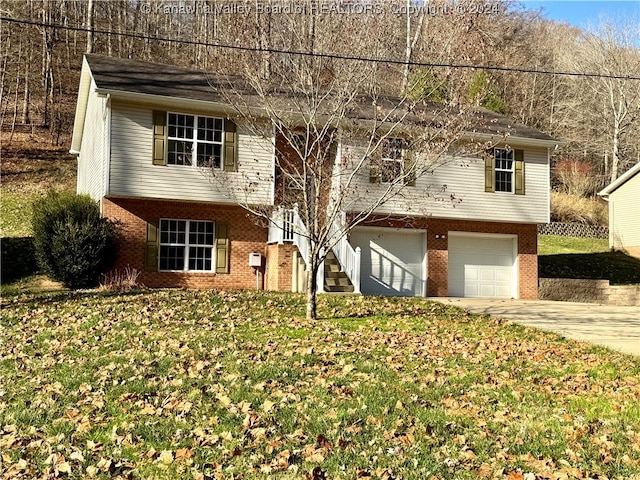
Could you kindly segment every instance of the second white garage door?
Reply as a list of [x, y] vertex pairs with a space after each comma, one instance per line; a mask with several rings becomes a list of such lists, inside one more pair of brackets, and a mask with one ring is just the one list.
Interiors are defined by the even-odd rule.
[[417, 232], [412, 230], [359, 228], [352, 231], [350, 238], [350, 242], [354, 248], [361, 247], [361, 290], [363, 294], [394, 296], [424, 296], [426, 283], [426, 240], [424, 232]]
[[515, 261], [516, 257], [516, 237], [504, 235], [478, 235], [450, 232], [448, 243], [448, 288], [450, 296], [458, 297], [517, 298], [517, 277]]

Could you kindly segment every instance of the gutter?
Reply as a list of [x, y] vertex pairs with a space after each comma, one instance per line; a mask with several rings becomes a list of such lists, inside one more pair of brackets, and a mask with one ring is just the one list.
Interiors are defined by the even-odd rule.
[[476, 139], [480, 140], [511, 144], [550, 148], [557, 148], [566, 144], [566, 142], [554, 139], [547, 140], [543, 139], [537, 139], [529, 137], [522, 137], [514, 135], [510, 135], [507, 131], [504, 135], [496, 134], [492, 134], [476, 132], [464, 132], [463, 135], [472, 140]]

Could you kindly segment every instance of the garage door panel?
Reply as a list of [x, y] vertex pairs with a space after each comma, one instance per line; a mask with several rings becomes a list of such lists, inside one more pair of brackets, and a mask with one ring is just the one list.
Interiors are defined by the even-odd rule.
[[383, 230], [357, 229], [351, 234], [350, 241], [352, 247], [361, 247], [361, 291], [366, 294], [405, 296], [415, 296], [424, 295], [425, 277], [425, 269], [424, 264], [426, 249], [424, 234], [415, 231], [407, 232], [392, 230]]
[[514, 245], [515, 238], [484, 235], [473, 236], [449, 234], [448, 271], [449, 295], [465, 297], [493, 297], [508, 298], [513, 297], [516, 283], [515, 268]]

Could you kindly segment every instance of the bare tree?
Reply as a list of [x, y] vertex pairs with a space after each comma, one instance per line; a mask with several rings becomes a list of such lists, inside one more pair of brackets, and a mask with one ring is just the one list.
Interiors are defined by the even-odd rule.
[[596, 131], [598, 135], [606, 139], [606, 145], [603, 149], [604, 170], [611, 182], [617, 178], [623, 161], [623, 145], [627, 139], [629, 133], [640, 119], [640, 81], [623, 78], [627, 76], [636, 76], [640, 69], [640, 52], [637, 46], [640, 39], [640, 25], [636, 22], [617, 24], [609, 20], [601, 22], [598, 28], [581, 36], [569, 58], [570, 63], [577, 71], [602, 74], [603, 76], [576, 80], [585, 87], [580, 98], [589, 102], [580, 104], [579, 113], [588, 119], [588, 128]]
[[[296, 232], [306, 239], [306, 270], [307, 318], [316, 319], [317, 312], [318, 273], [327, 254], [354, 228], [380, 213], [389, 202], [398, 200], [413, 203], [409, 200], [435, 195], [429, 186], [417, 187], [416, 181], [453, 158], [453, 149], [466, 147], [460, 140], [467, 118], [466, 112], [445, 104], [427, 104], [420, 98], [393, 98], [380, 93], [375, 87], [376, 65], [372, 62], [328, 58], [316, 55], [279, 54], [271, 63], [269, 79], [260, 74], [263, 60], [258, 55], [247, 65], [243, 80], [233, 78], [217, 90], [234, 109], [238, 129], [266, 139], [276, 151], [276, 178], [265, 178], [244, 171], [242, 182], [233, 181], [239, 174], [213, 170], [211, 180], [243, 207], [265, 221], [273, 224], [275, 208], [296, 206], [303, 226]], [[265, 206], [252, 203], [252, 194], [269, 188], [275, 182], [275, 206]], [[297, 37], [290, 28], [288, 42], [294, 41], [302, 47], [307, 39], [306, 32]], [[413, 208], [413, 215], [424, 215], [428, 212]]]

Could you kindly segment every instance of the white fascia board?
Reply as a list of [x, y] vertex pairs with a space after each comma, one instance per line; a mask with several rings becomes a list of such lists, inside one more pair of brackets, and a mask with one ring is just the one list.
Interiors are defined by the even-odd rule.
[[614, 192], [618, 188], [628, 180], [635, 175], [640, 172], [640, 162], [633, 167], [602, 190], [597, 194], [600, 196], [607, 196]]
[[566, 143], [555, 139], [551, 140], [538, 139], [527, 137], [521, 137], [507, 134], [503, 135], [474, 132], [464, 132], [463, 135], [466, 139], [493, 142], [497, 144], [506, 144], [516, 146], [524, 146], [550, 148], [554, 148], [565, 144]]
[[74, 122], [70, 153], [76, 155], [80, 154], [84, 129], [87, 108], [90, 90], [92, 82], [92, 75], [87, 61], [85, 57], [83, 57], [83, 61], [79, 85]]
[[230, 105], [225, 103], [163, 96], [157, 95], [98, 88], [96, 92], [103, 95], [110, 95], [113, 100], [125, 100], [137, 103], [155, 105], [165, 110], [169, 109], [209, 111], [213, 110], [222, 112], [227, 115], [232, 114], [236, 114], [237, 110]]

